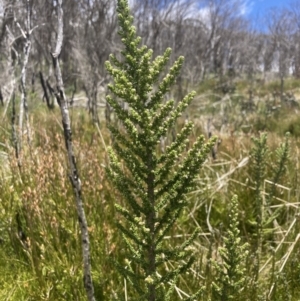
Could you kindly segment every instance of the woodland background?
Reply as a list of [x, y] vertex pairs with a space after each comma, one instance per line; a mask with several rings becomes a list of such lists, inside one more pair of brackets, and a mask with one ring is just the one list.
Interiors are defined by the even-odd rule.
[[[145, 44], [153, 50], [155, 57], [168, 47], [172, 47], [174, 59], [182, 54], [185, 58], [184, 69], [177, 83], [180, 97], [189, 86], [194, 87], [207, 79], [216, 78], [222, 81], [223, 77], [238, 78], [246, 77], [251, 81], [258, 81], [262, 83], [278, 77], [283, 82], [288, 75], [300, 76], [299, 40], [300, 28], [300, 5], [298, 1], [291, 2], [281, 9], [272, 9], [259, 19], [249, 19], [242, 13], [244, 1], [209, 0], [191, 1], [167, 0], [140, 0], [131, 2], [132, 11], [137, 29]], [[71, 92], [78, 93], [84, 91], [91, 104], [97, 97], [102, 100], [101, 93], [105, 92], [105, 86], [109, 80], [105, 71], [104, 64], [110, 53], [117, 53], [120, 49], [120, 41], [117, 33], [116, 2], [107, 0], [83, 1], [66, 0], [63, 4], [64, 14], [64, 46], [60, 58], [63, 65], [63, 78], [67, 89]], [[28, 83], [33, 91], [40, 89], [39, 77], [41, 72], [45, 80], [50, 82], [53, 75], [52, 64], [49, 53], [56, 39], [56, 1], [37, 1], [29, 1], [30, 9], [31, 48], [27, 71]], [[1, 32], [0, 36], [1, 54], [1, 74], [0, 83], [3, 99], [7, 100], [15, 74], [13, 70], [20, 62], [23, 51], [24, 42], [20, 28], [25, 30], [27, 22], [27, 1], [3, 1], [1, 9]]]

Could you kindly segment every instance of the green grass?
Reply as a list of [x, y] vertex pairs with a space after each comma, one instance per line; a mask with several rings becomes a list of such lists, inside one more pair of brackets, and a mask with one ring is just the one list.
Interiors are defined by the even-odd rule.
[[[205, 120], [209, 117], [218, 120], [225, 116], [229, 125], [227, 132], [223, 135], [216, 162], [209, 158], [199, 174], [194, 191], [189, 194], [189, 207], [176, 225], [171, 230], [164, 243], [171, 246], [179, 244], [199, 225], [201, 233], [192, 248], [196, 256], [196, 261], [186, 276], [179, 279], [173, 300], [179, 300], [186, 294], [192, 294], [199, 287], [205, 287], [199, 300], [206, 300], [212, 296], [212, 283], [218, 272], [211, 263], [212, 259], [221, 264], [220, 250], [230, 222], [228, 215], [232, 194], [238, 195], [238, 218], [241, 242], [250, 244], [250, 251], [246, 261], [248, 285], [243, 294], [243, 300], [300, 300], [299, 222], [295, 222], [299, 213], [300, 192], [299, 159], [299, 142], [300, 128], [297, 113], [292, 109], [283, 107], [276, 113], [267, 113], [262, 104], [264, 100], [260, 99], [258, 104], [263, 109], [242, 115], [241, 102], [248, 97], [244, 92], [245, 84], [241, 84], [223, 107], [222, 116], [220, 106], [214, 106], [215, 100], [207, 96], [207, 105], [203, 106], [200, 100], [193, 104], [193, 110], [198, 109], [199, 118]], [[1, 268], [0, 285], [0, 300], [86, 300], [82, 277], [82, 264], [80, 238], [72, 189], [69, 182], [66, 156], [62, 133], [61, 120], [58, 109], [50, 113], [42, 102], [33, 99], [30, 109], [30, 120], [33, 131], [34, 142], [31, 159], [28, 146], [24, 143], [23, 164], [21, 173], [17, 166], [10, 140], [10, 117], [3, 118], [0, 127], [0, 165], [0, 264]], [[134, 300], [135, 296], [130, 288], [130, 283], [124, 281], [114, 268], [111, 259], [124, 262], [124, 246], [115, 225], [116, 215], [113, 203], [123, 201], [108, 183], [104, 171], [107, 160], [104, 146], [98, 131], [92, 124], [86, 111], [74, 108], [71, 112], [75, 151], [82, 183], [84, 203], [89, 226], [92, 256], [92, 267], [97, 300], [125, 300], [125, 292], [130, 300]], [[272, 202], [263, 207], [264, 212], [275, 215], [275, 219], [264, 227], [259, 279], [255, 296], [251, 275], [253, 264], [253, 243], [255, 239], [254, 212], [254, 180], [249, 157], [252, 144], [250, 136], [267, 129], [270, 155], [267, 159], [267, 169], [263, 185], [263, 193], [270, 192], [275, 150], [283, 140], [285, 130], [291, 131], [291, 155], [285, 176], [281, 179]], [[27, 241], [23, 242], [18, 238], [17, 212], [21, 215], [22, 227], [27, 236]], [[215, 85], [212, 80], [200, 86], [198, 90], [209, 95]], [[100, 127], [106, 146], [111, 143], [104, 123]], [[195, 140], [197, 135], [206, 130], [199, 125], [193, 132], [191, 143]], [[286, 85], [296, 90], [295, 81]], [[250, 131], [242, 132], [245, 125], [250, 125]], [[174, 264], [169, 262], [166, 269]], [[224, 97], [219, 93], [218, 100]]]

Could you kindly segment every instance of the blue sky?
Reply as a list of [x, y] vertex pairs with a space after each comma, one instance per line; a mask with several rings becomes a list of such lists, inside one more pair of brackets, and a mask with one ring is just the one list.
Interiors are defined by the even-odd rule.
[[249, 0], [251, 1], [246, 1], [247, 10], [246, 14], [253, 18], [257, 16], [262, 17], [266, 16], [267, 13], [269, 9], [274, 8], [280, 8], [287, 7], [290, 1], [286, 0]]
[[272, 9], [280, 9], [287, 8], [289, 7], [291, 2], [296, 0], [241, 0], [243, 4], [242, 7], [243, 7], [242, 14], [243, 15], [251, 20], [253, 28], [259, 31], [265, 31], [266, 29], [266, 21], [268, 18], [268, 12]]

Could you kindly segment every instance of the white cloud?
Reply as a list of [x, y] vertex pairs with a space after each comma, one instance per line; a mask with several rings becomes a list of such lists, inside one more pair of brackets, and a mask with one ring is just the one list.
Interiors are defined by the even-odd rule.
[[249, 0], [246, 0], [242, 1], [241, 5], [241, 9], [240, 14], [243, 16], [248, 15], [250, 14], [252, 10], [254, 5], [254, 1]]

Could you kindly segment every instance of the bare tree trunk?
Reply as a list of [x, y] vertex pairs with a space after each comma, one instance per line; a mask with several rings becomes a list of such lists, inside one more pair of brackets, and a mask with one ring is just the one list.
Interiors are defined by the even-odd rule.
[[72, 92], [72, 95], [70, 101], [70, 102], [71, 107], [74, 103], [74, 97], [77, 90], [77, 83], [75, 79], [74, 84], [74, 88]]
[[31, 92], [34, 93], [35, 91], [35, 80], [36, 74], [34, 71], [31, 78]]
[[19, 146], [17, 134], [16, 127], [16, 117], [15, 100], [15, 92], [13, 87], [12, 96], [11, 94], [12, 108], [11, 122], [12, 130], [12, 141], [15, 151], [15, 156], [17, 160], [19, 169], [21, 167], [19, 159]]
[[0, 85], [0, 102], [3, 107], [4, 105], [4, 101], [1, 87]]
[[280, 101], [283, 102], [284, 100], [283, 93], [284, 95], [284, 77], [283, 73], [280, 73]]
[[81, 238], [83, 259], [84, 277], [84, 285], [87, 295], [89, 301], [95, 301], [94, 290], [91, 273], [90, 250], [90, 246], [87, 222], [83, 205], [81, 189], [81, 183], [77, 169], [75, 158], [73, 150], [71, 126], [68, 105], [65, 95], [64, 90], [62, 76], [58, 58], [61, 52], [63, 40], [63, 19], [62, 0], [58, 0], [57, 3], [58, 27], [57, 34], [57, 41], [55, 51], [52, 55], [57, 87], [56, 96], [61, 111], [65, 142], [67, 150], [69, 164], [70, 166], [70, 179], [74, 190], [76, 201], [79, 224], [81, 232]]
[[[18, 168], [21, 169], [20, 151], [19, 146], [19, 139], [18, 135], [19, 135], [17, 123], [16, 102], [15, 98], [16, 82], [16, 67], [19, 60], [19, 52], [15, 49], [13, 44], [16, 40], [14, 34], [10, 30], [8, 26], [6, 26], [6, 31], [8, 34], [8, 41], [7, 46], [8, 54], [7, 59], [8, 57], [7, 66], [8, 72], [12, 75], [11, 84], [10, 82], [11, 88], [11, 92], [10, 90], [9, 96], [6, 102], [3, 114], [3, 118], [5, 117], [9, 107], [10, 103], [12, 104], [11, 109], [11, 121], [12, 137], [11, 135], [12, 142], [15, 152], [15, 156], [17, 160]], [[15, 56], [15, 59], [12, 57]]]
[[100, 123], [98, 114], [97, 99], [97, 83], [98, 82], [94, 81], [92, 91], [92, 116], [93, 122], [99, 125]]
[[31, 36], [31, 30], [30, 5], [29, 0], [27, 0], [27, 15], [26, 28], [25, 32], [17, 22], [17, 24], [20, 29], [23, 36], [25, 40], [24, 49], [23, 47], [24, 56], [22, 69], [21, 74], [21, 97], [19, 117], [19, 152], [22, 148], [23, 126], [23, 118], [25, 113], [27, 136], [29, 147], [31, 146], [31, 138], [29, 122], [28, 113], [28, 106], [27, 99], [26, 82], [27, 68], [31, 47], [30, 34]]
[[[44, 78], [42, 73], [40, 70], [39, 74], [40, 80], [43, 90], [44, 93], [43, 97], [43, 101], [45, 97], [46, 101], [46, 102], [48, 109], [52, 109], [54, 108], [54, 104], [50, 101], [50, 98], [47, 90], [47, 86], [44, 80]], [[49, 88], [50, 92], [51, 94], [51, 91]]]
[[95, 79], [93, 83], [91, 86], [88, 86], [84, 85], [84, 89], [88, 100], [87, 106], [89, 115], [91, 115], [93, 123], [100, 124], [98, 113], [97, 102], [97, 82]]

